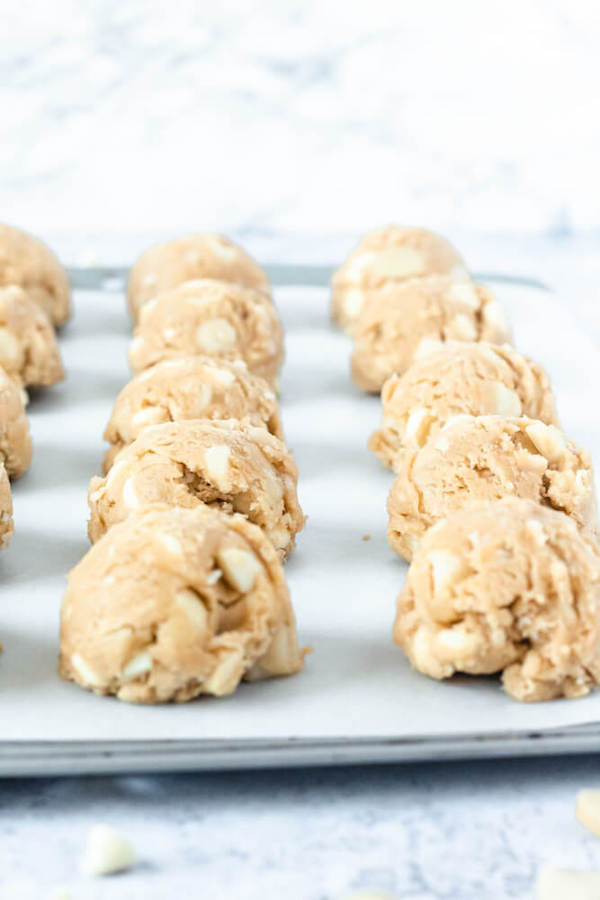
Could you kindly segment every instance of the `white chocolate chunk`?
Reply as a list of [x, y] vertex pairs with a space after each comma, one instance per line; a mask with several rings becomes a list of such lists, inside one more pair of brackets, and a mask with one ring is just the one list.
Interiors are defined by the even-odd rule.
[[221, 578], [223, 573], [220, 569], [216, 568], [207, 576], [206, 581], [208, 585], [213, 585], [217, 583]]
[[349, 283], [359, 283], [364, 271], [372, 262], [375, 256], [374, 252], [365, 252], [357, 255], [346, 264], [344, 268], [344, 274], [345, 280]]
[[0, 327], [0, 360], [4, 360], [13, 364], [18, 363], [21, 355], [21, 350], [20, 345], [14, 334], [4, 327]]
[[494, 414], [509, 417], [517, 417], [521, 415], [522, 411], [522, 407], [520, 399], [516, 393], [508, 388], [500, 382], [495, 382], [489, 385], [490, 397], [489, 397]]
[[249, 551], [238, 548], [230, 548], [222, 551], [218, 554], [219, 563], [227, 580], [234, 587], [242, 593], [246, 593], [252, 589], [257, 577], [262, 570], [261, 562]]
[[154, 535], [154, 539], [159, 542], [170, 555], [177, 557], [183, 557], [183, 547], [179, 540], [178, 540], [172, 535], [164, 532], [162, 533], [158, 533]]
[[139, 653], [129, 661], [122, 671], [121, 678], [124, 681], [131, 681], [151, 671], [153, 667], [153, 660], [149, 653], [144, 651]]
[[230, 693], [235, 690], [243, 673], [242, 651], [229, 653], [216, 667], [212, 674], [205, 682], [204, 686], [205, 692], [220, 696]]
[[364, 297], [363, 292], [359, 289], [351, 289], [346, 292], [343, 303], [347, 315], [351, 317], [358, 317], [361, 311]]
[[459, 314], [454, 319], [452, 325], [452, 330], [461, 340], [470, 341], [475, 341], [477, 338], [477, 330], [473, 321], [466, 315]]
[[134, 477], [132, 476], [126, 480], [123, 486], [122, 496], [125, 504], [129, 509], [136, 509], [139, 505], [139, 499], [135, 491], [134, 484]]
[[425, 271], [425, 258], [421, 252], [411, 247], [395, 247], [376, 252], [371, 263], [372, 271], [381, 279], [399, 280], [422, 275]]
[[413, 356], [414, 359], [420, 359], [443, 348], [444, 342], [433, 338], [424, 338], [419, 344]]
[[496, 299], [483, 305], [482, 313], [482, 317], [485, 324], [498, 330], [504, 332], [508, 332], [508, 323], [502, 306]]
[[230, 458], [230, 448], [225, 445], [216, 445], [206, 450], [204, 456], [207, 473], [209, 477], [220, 490], [228, 490], [230, 472], [229, 468]]
[[226, 320], [222, 318], [216, 318], [200, 326], [196, 333], [196, 342], [199, 348], [208, 353], [217, 352], [226, 352], [231, 350], [235, 347], [236, 341], [236, 332], [230, 323]]
[[542, 869], [539, 874], [536, 885], [536, 900], [600, 900], [600, 872], [583, 872], [555, 869], [547, 867]]
[[164, 415], [163, 410], [159, 407], [147, 407], [139, 410], [132, 418], [132, 423], [135, 429], [139, 431], [145, 427], [161, 423], [163, 421]]
[[433, 594], [437, 593], [444, 589], [448, 583], [454, 579], [463, 568], [463, 562], [457, 555], [445, 550], [441, 550], [430, 553], [429, 560], [431, 567], [431, 574], [433, 582]]
[[547, 425], [541, 422], [537, 421], [526, 427], [525, 431], [539, 452], [551, 463], [559, 461], [563, 454], [567, 446], [566, 441], [560, 430], [553, 425]]
[[99, 687], [103, 685], [103, 680], [94, 671], [81, 656], [79, 653], [74, 653], [71, 658], [71, 664], [77, 671], [85, 683], [93, 687]]
[[579, 792], [576, 804], [576, 816], [580, 823], [594, 833], [600, 836], [600, 790], [596, 789], [586, 789]]
[[114, 830], [104, 825], [94, 825], [89, 833], [86, 848], [81, 863], [81, 869], [84, 874], [92, 876], [100, 876], [112, 874], [129, 868], [135, 863], [135, 856], [132, 846]]
[[228, 386], [235, 381], [235, 377], [232, 372], [224, 369], [217, 369], [219, 368], [213, 370], [213, 376], [216, 382], [222, 386]]
[[404, 436], [407, 442], [413, 442], [420, 446], [424, 444], [428, 435], [433, 418], [427, 410], [423, 408], [417, 408], [411, 412], [406, 423]]
[[470, 284], [461, 281], [452, 285], [449, 292], [450, 299], [457, 303], [461, 303], [475, 310], [479, 309], [480, 302], [474, 287]]
[[191, 623], [197, 631], [202, 632], [206, 631], [208, 620], [208, 613], [206, 607], [197, 593], [189, 589], [184, 589], [177, 592], [175, 599], [175, 603], [185, 614]]

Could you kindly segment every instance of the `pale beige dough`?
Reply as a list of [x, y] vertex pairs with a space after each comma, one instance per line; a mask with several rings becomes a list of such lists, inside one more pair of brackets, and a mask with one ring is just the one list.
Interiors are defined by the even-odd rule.
[[8, 546], [14, 531], [13, 518], [13, 508], [10, 484], [6, 468], [3, 462], [0, 460], [0, 549]]
[[592, 536], [596, 535], [597, 517], [593, 471], [589, 453], [568, 440], [558, 428], [528, 418], [482, 417], [460, 416], [450, 420], [435, 439], [418, 450], [404, 450], [398, 457], [398, 473], [388, 496], [388, 538], [391, 548], [409, 561], [419, 541], [430, 527], [454, 511], [471, 504], [485, 503], [511, 495], [536, 501], [563, 511], [584, 531]]
[[54, 326], [60, 326], [69, 319], [71, 312], [70, 289], [67, 273], [51, 250], [35, 237], [13, 226], [0, 224], [0, 287], [15, 285], [22, 287], [29, 297], [45, 311]]
[[151, 507], [116, 525], [95, 544], [70, 574], [62, 608], [59, 675], [99, 694], [114, 694], [121, 700], [143, 703], [189, 700], [201, 694], [220, 696], [232, 693], [241, 680], [253, 681], [275, 676], [296, 674], [303, 666], [303, 654], [298, 647], [294, 616], [280, 560], [261, 530], [238, 515], [229, 515], [201, 504], [194, 509]]
[[386, 380], [394, 373], [401, 375], [408, 369], [419, 352], [428, 352], [428, 343], [452, 340], [466, 342], [484, 341], [501, 344], [511, 341], [511, 333], [498, 302], [486, 288], [466, 282], [458, 282], [447, 276], [434, 275], [390, 285], [367, 294], [354, 334], [355, 342], [351, 360], [352, 376], [359, 389], [378, 394]]
[[64, 372], [55, 333], [46, 314], [29, 296], [22, 288], [14, 286], [0, 288], [0, 365], [11, 378], [24, 386], [51, 386], [64, 379]]
[[174, 506], [193, 507], [204, 503], [242, 514], [263, 529], [282, 556], [294, 548], [296, 534], [304, 526], [304, 518], [297, 497], [297, 466], [285, 444], [262, 427], [257, 427], [237, 421], [188, 420], [151, 426], [142, 431], [136, 440], [122, 451], [105, 478], [92, 478], [89, 491], [90, 518], [89, 537], [93, 543], [110, 527], [140, 508], [159, 502]]
[[341, 267], [335, 272], [332, 281], [332, 317], [347, 333], [352, 334], [362, 309], [366, 292], [400, 283], [407, 279], [442, 274], [461, 281], [469, 278], [462, 258], [446, 239], [426, 229], [391, 225], [366, 234]]
[[284, 356], [282, 327], [275, 309], [270, 299], [259, 291], [210, 279], [202, 279], [183, 284], [146, 303], [141, 313], [130, 348], [129, 359], [132, 370], [136, 373], [163, 360], [200, 354], [231, 361], [242, 359], [251, 371], [275, 385]]
[[383, 407], [382, 424], [369, 439], [369, 447], [387, 466], [394, 468], [396, 456], [403, 449], [417, 449], [436, 436], [449, 419], [459, 414], [525, 416], [558, 425], [554, 399], [549, 379], [543, 368], [507, 345], [499, 346], [486, 343], [470, 343], [451, 341], [433, 345], [432, 351], [419, 357], [402, 376], [392, 375], [384, 384], [381, 395]]
[[208, 278], [235, 283], [269, 293], [270, 288], [266, 275], [254, 260], [237, 245], [225, 237], [215, 234], [194, 234], [152, 247], [141, 255], [131, 270], [127, 289], [130, 312], [135, 322], [138, 318], [141, 307], [150, 299], [187, 281]]
[[279, 406], [274, 392], [264, 379], [250, 373], [243, 361], [228, 362], [205, 356], [195, 356], [163, 361], [137, 375], [119, 394], [103, 437], [111, 444], [104, 460], [104, 473], [108, 471], [116, 456], [123, 447], [133, 442], [146, 426], [165, 422], [195, 419], [245, 419], [253, 425], [263, 425], [278, 438], [283, 439]]
[[456, 671], [476, 675], [503, 672], [504, 689], [520, 701], [540, 701], [562, 696], [573, 698], [585, 695], [600, 678], [600, 555], [596, 544], [579, 531], [574, 521], [561, 512], [526, 499], [508, 498], [479, 507], [471, 507], [455, 512], [427, 532], [415, 554], [404, 588], [399, 597], [394, 637], [417, 670], [437, 680], [451, 677]]
[[8, 476], [13, 479], [19, 478], [28, 470], [32, 455], [32, 442], [20, 388], [0, 367], [0, 455], [5, 465]]

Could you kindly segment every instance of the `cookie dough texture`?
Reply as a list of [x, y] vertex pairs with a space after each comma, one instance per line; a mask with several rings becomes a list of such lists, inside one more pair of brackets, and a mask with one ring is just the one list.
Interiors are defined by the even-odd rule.
[[2, 462], [0, 462], [0, 549], [8, 546], [14, 530], [13, 519], [13, 508], [10, 484], [6, 468]]
[[112, 694], [127, 702], [150, 703], [189, 700], [201, 694], [223, 695], [232, 693], [242, 679], [249, 681], [297, 673], [303, 666], [303, 654], [298, 647], [294, 617], [281, 565], [275, 551], [260, 529], [238, 515], [229, 515], [202, 505], [192, 509], [153, 507], [130, 517], [105, 535], [70, 573], [62, 608], [59, 674], [63, 677], [99, 694]]
[[223, 236], [212, 234], [195, 234], [155, 246], [143, 253], [131, 270], [128, 283], [128, 300], [132, 318], [136, 321], [142, 306], [150, 299], [187, 281], [208, 278], [235, 283], [269, 293], [269, 285], [265, 274], [255, 261], [238, 246]]
[[403, 451], [398, 458], [398, 473], [388, 496], [388, 538], [391, 548], [408, 561], [426, 531], [449, 514], [468, 505], [484, 503], [510, 496], [529, 499], [561, 511], [572, 518], [578, 527], [591, 536], [596, 536], [597, 518], [593, 472], [588, 450], [577, 448], [557, 427], [527, 418], [483, 417], [460, 416], [449, 421], [436, 438], [420, 449]]
[[386, 380], [394, 373], [401, 375], [408, 369], [421, 348], [423, 352], [428, 352], [428, 342], [452, 340], [466, 342], [484, 341], [501, 344], [510, 342], [511, 334], [499, 303], [486, 288], [465, 281], [459, 282], [447, 276], [436, 275], [389, 285], [366, 294], [362, 312], [354, 330], [355, 343], [351, 359], [352, 376], [359, 389], [378, 394]]
[[22, 288], [14, 286], [0, 288], [0, 364], [6, 373], [17, 382], [25, 386], [50, 386], [64, 379], [64, 372], [55, 333], [47, 316]]
[[150, 425], [193, 419], [245, 419], [251, 424], [266, 427], [272, 434], [283, 439], [279, 407], [275, 394], [264, 379], [250, 373], [243, 361], [228, 362], [204, 356], [196, 356], [164, 361], [142, 372], [126, 385], [119, 395], [103, 437], [111, 444], [104, 461], [104, 473], [108, 471], [119, 451], [136, 439], [144, 428]]
[[469, 279], [463, 260], [447, 240], [436, 234], [421, 228], [388, 226], [367, 234], [334, 275], [332, 281], [332, 318], [351, 335], [357, 322], [365, 300], [365, 293], [384, 287], [391, 287], [408, 279], [440, 274], [462, 281]]
[[416, 359], [403, 376], [393, 375], [384, 383], [381, 395], [383, 407], [382, 424], [370, 438], [369, 447], [387, 466], [394, 468], [396, 456], [403, 449], [417, 449], [436, 436], [450, 418], [462, 414], [477, 416], [484, 415], [526, 416], [550, 424], [558, 425], [554, 399], [549, 379], [543, 368], [507, 345], [499, 346], [486, 343], [449, 342], [437, 344], [431, 352]]
[[12, 226], [0, 224], [0, 287], [15, 285], [22, 287], [30, 298], [44, 310], [53, 324], [58, 327], [68, 320], [71, 313], [70, 288], [67, 274], [52, 251], [36, 238]]
[[32, 454], [32, 442], [20, 388], [0, 367], [0, 455], [9, 477], [15, 479], [23, 476], [30, 466]]
[[133, 443], [123, 450], [106, 477], [92, 479], [89, 492], [90, 520], [88, 529], [90, 540], [95, 542], [114, 524], [126, 518], [134, 511], [156, 503], [192, 508], [204, 504], [243, 514], [252, 522], [260, 526], [282, 556], [293, 550], [296, 534], [304, 526], [304, 517], [298, 502], [296, 490], [298, 474], [295, 461], [283, 443], [264, 429], [236, 421], [212, 422], [208, 420], [190, 420], [147, 427]]
[[284, 356], [282, 327], [271, 299], [260, 291], [209, 279], [202, 279], [183, 284], [146, 303], [141, 313], [130, 348], [129, 359], [132, 370], [136, 373], [163, 360], [200, 354], [231, 361], [242, 359], [251, 371], [275, 385]]
[[530, 500], [509, 498], [481, 507], [472, 507], [455, 513], [429, 531], [416, 552], [404, 588], [399, 597], [394, 636], [417, 670], [437, 680], [451, 677], [456, 671], [474, 675], [501, 672], [505, 691], [520, 701], [540, 701], [562, 696], [573, 698], [585, 695], [600, 678], [600, 556], [596, 544], [584, 536], [568, 516]]

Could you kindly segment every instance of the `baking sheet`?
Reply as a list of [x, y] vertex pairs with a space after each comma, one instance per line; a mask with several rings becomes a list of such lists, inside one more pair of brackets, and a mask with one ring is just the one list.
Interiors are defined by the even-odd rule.
[[[277, 760], [304, 758], [297, 748], [328, 745], [339, 759], [402, 758], [401, 746], [413, 748], [411, 756], [448, 756], [448, 747], [483, 747], [491, 754], [537, 731], [600, 722], [600, 692], [582, 700], [522, 706], [504, 695], [496, 678], [458, 678], [439, 684], [413, 672], [390, 638], [396, 598], [407, 568], [387, 547], [385, 501], [392, 477], [366, 449], [366, 439], [380, 418], [379, 399], [360, 395], [348, 375], [350, 341], [329, 326], [326, 288], [304, 284], [302, 269], [274, 291], [286, 331], [287, 360], [282, 376], [282, 407], [286, 437], [300, 468], [300, 497], [309, 521], [286, 568], [302, 642], [315, 648], [298, 677], [242, 686], [233, 697], [151, 708], [131, 706], [110, 698], [99, 698], [57, 678], [56, 663], [59, 609], [67, 571], [86, 552], [86, 485], [99, 466], [104, 449], [101, 435], [116, 395], [129, 378], [125, 355], [130, 334], [123, 298], [114, 280], [105, 280], [106, 290], [78, 290], [75, 294], [76, 317], [60, 337], [68, 378], [64, 384], [33, 397], [30, 410], [35, 459], [29, 475], [14, 485], [16, 532], [10, 549], [1, 556], [0, 637], [6, 647], [0, 658], [0, 771], [10, 774], [34, 759], [28, 771], [54, 770], [48, 755], [77, 761], [76, 742], [85, 742], [89, 752], [118, 754], [119, 743], [131, 755], [131, 742], [160, 742], [167, 760], [186, 748], [177, 741], [189, 741], [186, 765], [202, 765], [202, 747], [211, 766], [238, 750], [237, 765], [269, 762], [268, 748], [280, 748]], [[516, 346], [545, 364], [553, 377], [562, 423], [570, 437], [590, 447], [595, 460], [600, 457], [600, 430], [590, 394], [600, 375], [600, 352], [569, 314], [566, 304], [539, 287], [489, 280], [515, 325]], [[587, 731], [584, 743], [594, 741], [594, 730]], [[88, 279], [93, 285], [102, 273], [96, 272]]]

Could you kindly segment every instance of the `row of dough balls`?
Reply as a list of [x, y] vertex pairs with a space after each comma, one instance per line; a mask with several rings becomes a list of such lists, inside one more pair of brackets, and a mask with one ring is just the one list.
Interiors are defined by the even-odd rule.
[[0, 546], [7, 546], [13, 532], [12, 499], [9, 481], [22, 477], [31, 465], [32, 444], [25, 408], [28, 401], [27, 389], [52, 386], [65, 378], [55, 330], [67, 321], [71, 312], [70, 289], [67, 273], [51, 250], [36, 238], [12, 226], [0, 224]]
[[[509, 332], [497, 302], [484, 289], [472, 285], [462, 262], [446, 241], [424, 230], [389, 227], [366, 237], [333, 278], [333, 315], [355, 337], [352, 372], [359, 387], [382, 394], [382, 424], [369, 439], [369, 447], [396, 475], [388, 499], [388, 540], [393, 550], [411, 563], [405, 587], [399, 598], [394, 636], [417, 670], [435, 678], [448, 678], [455, 672], [490, 674], [502, 671], [506, 692], [523, 701], [585, 695], [600, 676], [600, 561], [594, 480], [589, 452], [568, 440], [560, 429], [549, 379], [543, 368], [508, 345]], [[471, 303], [470, 331], [464, 301], [470, 291], [482, 301]], [[356, 316], [348, 323], [348, 295]], [[423, 269], [415, 273], [419, 253]]]
[[296, 673], [302, 668], [304, 655], [298, 646], [295, 623], [282, 565], [305, 521], [297, 496], [297, 466], [284, 441], [276, 390], [283, 353], [283, 334], [264, 272], [238, 247], [220, 236], [197, 235], [150, 249], [132, 268], [128, 289], [130, 311], [136, 324], [129, 357], [134, 376], [118, 396], [104, 435], [110, 445], [103, 462], [104, 476], [91, 479], [89, 532], [92, 548], [70, 575], [62, 612], [60, 674], [99, 694], [113, 694], [123, 700], [146, 703], [188, 700], [203, 693], [219, 696], [233, 692], [240, 682]]

